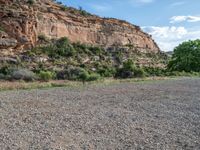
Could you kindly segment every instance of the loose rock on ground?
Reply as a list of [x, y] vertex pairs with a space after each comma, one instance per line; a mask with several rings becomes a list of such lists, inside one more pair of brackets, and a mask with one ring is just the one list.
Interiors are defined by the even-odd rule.
[[67, 149], [71, 150], [82, 149], [96, 149], [100, 150], [111, 149], [125, 150], [140, 149], [167, 149], [171, 150], [176, 149], [189, 149], [196, 150], [200, 149], [200, 79], [196, 78], [185, 78], [181, 79], [135, 83], [126, 83], [106, 85], [89, 86], [77, 88], [59, 88], [10, 91], [6, 91], [0, 92], [0, 150], [33, 150], [37, 149], [48, 150], [62, 150]]

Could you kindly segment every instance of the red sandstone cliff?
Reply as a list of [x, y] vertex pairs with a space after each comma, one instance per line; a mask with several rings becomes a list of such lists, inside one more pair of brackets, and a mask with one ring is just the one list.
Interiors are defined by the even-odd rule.
[[27, 3], [27, 0], [0, 0], [0, 52], [8, 52], [8, 50], [15, 52], [35, 46], [37, 43], [39, 35], [44, 35], [49, 38], [58, 38], [66, 36], [73, 42], [79, 42], [89, 44], [102, 46], [108, 48], [115, 46], [123, 47], [125, 45], [132, 45], [140, 51], [145, 52], [151, 52], [155, 53], [160, 52], [159, 48], [153, 40], [150, 35], [143, 32], [139, 27], [120, 20], [115, 19], [101, 18], [95, 15], [83, 14], [79, 11], [72, 8], [68, 8], [65, 10], [62, 6], [55, 3], [49, 0], [35, 0], [35, 3], [31, 5]]

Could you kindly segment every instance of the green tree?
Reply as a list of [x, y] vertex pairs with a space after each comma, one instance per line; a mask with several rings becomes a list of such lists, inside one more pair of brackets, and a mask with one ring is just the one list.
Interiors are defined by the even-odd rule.
[[168, 65], [168, 69], [172, 71], [184, 71], [189, 72], [193, 71], [196, 72], [200, 72], [200, 41], [199, 39], [197, 40], [184, 42], [178, 46], [174, 49], [174, 54], [173, 52], [172, 58]]

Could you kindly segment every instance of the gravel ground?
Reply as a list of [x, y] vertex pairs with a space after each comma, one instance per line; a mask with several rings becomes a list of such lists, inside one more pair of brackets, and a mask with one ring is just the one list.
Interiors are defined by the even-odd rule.
[[68, 150], [84, 149], [111, 150], [115, 149], [120, 150], [147, 149], [170, 150], [177, 149], [200, 150], [200, 79], [196, 78], [184, 78], [183, 79], [156, 81], [137, 83], [124, 83], [118, 84], [91, 86], [83, 88], [57, 88], [38, 90], [31, 90], [9, 91], [0, 92], [0, 150], [48, 150], [50, 149], [61, 150], [70, 149]]

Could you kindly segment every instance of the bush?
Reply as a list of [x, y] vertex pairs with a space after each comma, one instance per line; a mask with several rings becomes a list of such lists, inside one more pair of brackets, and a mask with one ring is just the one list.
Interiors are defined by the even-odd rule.
[[34, 73], [33, 72], [26, 69], [21, 69], [17, 70], [14, 70], [11, 75], [11, 80], [14, 80], [12, 79], [17, 80], [32, 81], [36, 79], [36, 77]]
[[91, 73], [87, 79], [87, 81], [95, 81], [100, 79], [102, 77], [100, 75], [96, 73], [92, 73], [92, 75]]
[[[38, 39], [40, 42], [45, 42], [49, 43], [45, 46], [37, 47], [32, 49], [31, 52], [38, 55], [42, 54], [46, 54], [47, 55], [51, 58], [55, 58], [58, 59], [64, 57], [70, 57], [79, 56], [81, 57], [86, 55], [89, 56], [99, 55], [106, 51], [105, 50], [99, 47], [95, 47], [79, 43], [71, 43], [68, 39], [67, 37], [63, 37], [57, 40], [52, 40], [50, 44], [49, 41], [50, 42], [47, 37], [44, 36], [44, 35], [40, 35], [39, 34]], [[79, 55], [76, 55], [77, 54]], [[84, 55], [81, 55], [82, 54]]]
[[57, 73], [57, 79], [66, 80], [79, 80], [81, 75], [86, 72], [88, 71], [86, 71], [82, 68], [76, 67], [70, 67], [68, 68], [63, 70]]
[[89, 74], [88, 71], [85, 70], [85, 69], [77, 67], [70, 67], [57, 73], [57, 79], [64, 80], [77, 80], [75, 81], [79, 80], [83, 82], [84, 84], [85, 82], [86, 81], [94, 81], [100, 79], [101, 76], [99, 74], [95, 73], [93, 73]]
[[56, 43], [56, 48], [57, 46], [56, 52], [58, 55], [63, 56], [73, 56], [75, 52], [75, 49], [74, 48], [66, 37], [62, 37], [64, 38], [60, 38]]
[[92, 15], [86, 11], [81, 8], [83, 7], [79, 7], [79, 11], [81, 15], [85, 16]]
[[66, 6], [61, 6], [61, 8], [59, 8], [63, 11], [65, 11], [69, 8]]
[[123, 63], [123, 67], [122, 68], [118, 68], [116, 72], [115, 77], [123, 78], [127, 78], [140, 77], [145, 77], [146, 73], [145, 72], [142, 68], [137, 68], [133, 62], [132, 60], [128, 60]]
[[167, 72], [167, 70], [160, 68], [159, 68], [145, 67], [144, 70], [146, 73], [146, 75], [151, 76], [165, 76]]
[[4, 31], [4, 28], [0, 26], [0, 31]]
[[133, 62], [132, 60], [128, 60], [123, 63], [123, 67], [122, 68], [118, 68], [116, 72], [115, 77], [123, 78], [127, 78], [140, 77], [145, 77], [146, 73], [145, 72], [142, 68], [137, 68]]
[[38, 40], [43, 42], [47, 42], [48, 40], [48, 38], [44, 35], [40, 34], [42, 35], [38, 35]]
[[4, 74], [0, 73], [0, 80], [5, 80], [6, 78], [6, 76]]
[[103, 51], [102, 50], [100, 47], [94, 46], [96, 47], [89, 47], [89, 49], [92, 53], [96, 55], [101, 55], [99, 54]]
[[102, 77], [113, 77], [116, 73], [116, 69], [111, 67], [105, 67], [98, 69], [97, 73], [98, 72]]
[[125, 70], [123, 69], [125, 68], [118, 68], [116, 72], [115, 77], [120, 78], [133, 78], [134, 76], [134, 75], [133, 71]]
[[89, 75], [87, 71], [83, 71], [79, 76], [78, 79], [82, 81], [84, 85], [85, 81], [88, 81], [89, 77]]
[[69, 41], [66, 37], [62, 37], [64, 38], [61, 38], [54, 43], [48, 46], [44, 47], [42, 47], [43, 52], [49, 55], [49, 57], [53, 58], [60, 57], [66, 57], [73, 56], [75, 54], [75, 50], [73, 46], [72, 46]]
[[145, 77], [146, 75], [145, 71], [141, 68], [134, 68], [134, 72], [133, 70], [134, 74], [134, 77]]
[[13, 70], [10, 66], [6, 65], [0, 68], [0, 73], [4, 75], [10, 75], [13, 71]]
[[166, 76], [186, 76], [184, 77], [198, 76], [199, 78], [200, 73], [198, 72], [192, 72], [178, 71], [168, 71], [167, 73], [166, 71]]
[[54, 78], [55, 77], [55, 73], [48, 71], [40, 71], [39, 76], [42, 81], [48, 81]]
[[27, 3], [30, 5], [32, 5], [36, 2], [33, 0], [28, 0]]

